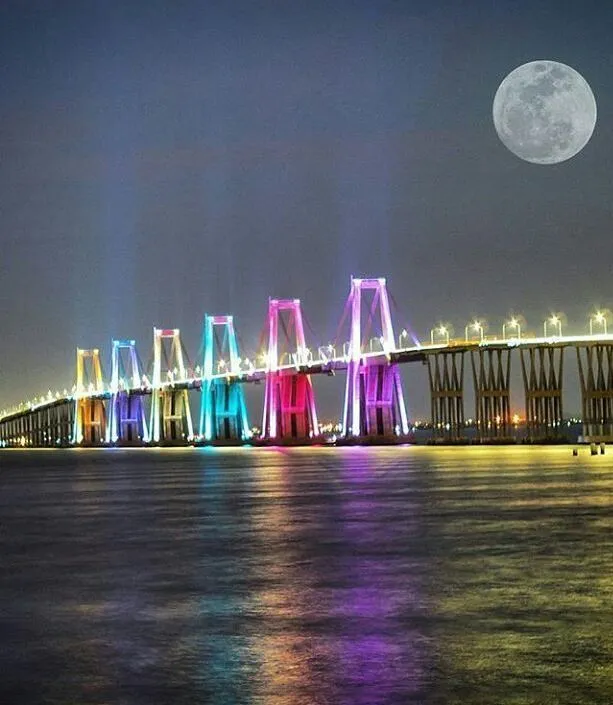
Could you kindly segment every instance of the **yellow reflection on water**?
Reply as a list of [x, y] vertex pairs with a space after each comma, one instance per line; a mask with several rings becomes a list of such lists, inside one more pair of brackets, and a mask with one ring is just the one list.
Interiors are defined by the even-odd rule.
[[590, 456], [586, 448], [575, 458], [568, 446], [556, 448], [448, 449], [420, 454], [430, 467], [430, 543], [436, 549], [431, 593], [436, 621], [435, 638], [439, 652], [436, 685], [440, 702], [470, 704], [532, 703], [609, 704], [613, 697], [613, 519], [611, 508], [613, 492], [613, 456]]
[[311, 666], [317, 659], [315, 642], [295, 622], [313, 612], [313, 594], [307, 565], [301, 561], [298, 552], [297, 524], [291, 510], [290, 497], [291, 469], [278, 462], [266, 462], [263, 455], [262, 466], [255, 472], [255, 490], [266, 498], [265, 505], [254, 509], [252, 517], [252, 530], [258, 538], [261, 547], [256, 551], [260, 559], [253, 569], [262, 586], [252, 598], [253, 608], [270, 628], [257, 636], [257, 649], [260, 672], [253, 694], [254, 702], [260, 702], [260, 698], [269, 705], [306, 705], [312, 702], [321, 681]]

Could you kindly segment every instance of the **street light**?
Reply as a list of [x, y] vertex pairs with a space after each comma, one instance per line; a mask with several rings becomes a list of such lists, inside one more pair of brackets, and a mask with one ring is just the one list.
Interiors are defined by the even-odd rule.
[[381, 347], [381, 351], [385, 349], [385, 340], [383, 336], [377, 337], [371, 337], [369, 340], [369, 350], [371, 353], [377, 351], [379, 346]]
[[549, 318], [544, 321], [543, 327], [544, 337], [548, 337], [547, 336], [548, 325], [557, 328], [557, 337], [562, 337], [562, 324], [561, 317], [557, 314], [552, 314]]
[[502, 330], [503, 340], [506, 340], [506, 332], [509, 327], [515, 330], [517, 334], [517, 339], [521, 339], [521, 325], [517, 318], [513, 317], [510, 321], [504, 322]]
[[591, 316], [589, 321], [590, 331], [590, 335], [593, 335], [593, 324], [595, 323], [601, 327], [603, 335], [607, 335], [607, 320], [606, 316], [603, 312], [599, 311], [597, 313]]
[[449, 331], [447, 327], [441, 324], [441, 325], [435, 328], [430, 330], [431, 336], [431, 344], [434, 345], [435, 341], [435, 335], [439, 337], [444, 339], [445, 344], [448, 345], [450, 339], [449, 335]]
[[403, 341], [408, 340], [409, 335], [406, 329], [403, 329], [400, 334], [399, 337], [399, 342], [398, 346], [399, 348], [403, 348]]
[[336, 352], [334, 346], [330, 343], [324, 346], [320, 346], [318, 349], [319, 358], [325, 362], [329, 361], [336, 357]]
[[484, 333], [482, 324], [478, 320], [470, 324], [465, 327], [465, 341], [468, 342], [469, 340], [469, 330], [473, 331], [474, 333], [478, 333], [480, 337], [480, 341], [482, 342], [484, 338]]
[[312, 362], [312, 353], [309, 347], [298, 347], [295, 354], [291, 356], [297, 366], [306, 365]]

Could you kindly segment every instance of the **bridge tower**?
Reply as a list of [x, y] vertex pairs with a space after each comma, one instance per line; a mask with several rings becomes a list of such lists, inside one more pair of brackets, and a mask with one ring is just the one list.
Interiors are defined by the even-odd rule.
[[199, 436], [206, 441], [237, 440], [244, 441], [250, 438], [250, 432], [243, 388], [236, 376], [240, 374], [240, 363], [233, 316], [214, 316], [206, 314], [204, 322], [203, 339], [204, 360], [199, 429]]
[[[390, 353], [396, 349], [385, 278], [361, 279], [352, 277], [348, 305], [351, 313], [349, 354], [343, 415], [343, 437], [389, 438], [408, 433], [408, 423], [398, 365], [390, 362]], [[379, 311], [381, 334], [379, 338], [382, 350], [379, 354], [369, 355], [363, 351], [366, 342], [363, 338], [362, 315], [363, 291], [373, 291], [369, 320]]]
[[99, 353], [98, 349], [87, 350], [77, 348], [77, 356], [76, 385], [74, 394], [75, 406], [72, 440], [73, 444], [84, 445], [98, 445], [106, 441], [106, 420], [105, 397]]
[[430, 386], [433, 434], [434, 439], [443, 439], [447, 441], [457, 441], [463, 437], [465, 432], [464, 400], [463, 396], [464, 376], [464, 350], [441, 350], [427, 354], [427, 360]]
[[528, 438], [533, 441], [559, 438], [562, 434], [563, 405], [562, 398], [562, 390], [564, 347], [560, 345], [549, 344], [520, 348], [520, 355], [525, 396], [526, 418]]
[[[319, 429], [311, 377], [306, 371], [305, 367], [308, 361], [309, 353], [306, 346], [300, 299], [282, 300], [269, 298], [268, 321], [268, 352], [266, 358], [266, 375], [262, 435], [265, 439], [309, 439], [319, 435]], [[285, 333], [285, 343], [288, 349], [282, 353], [279, 348], [279, 324]]]
[[576, 346], [579, 371], [582, 403], [583, 436], [585, 441], [596, 442], [613, 441], [613, 344], [602, 342], [593, 343], [587, 342]]
[[510, 390], [510, 371], [511, 349], [506, 347], [480, 347], [470, 350], [474, 387], [476, 410], [476, 419], [479, 441], [502, 441], [511, 437]]
[[[134, 340], [112, 340], [112, 351], [111, 398], [110, 403], [109, 424], [107, 430], [107, 442], [126, 444], [136, 444], [149, 441], [143, 397], [141, 390], [141, 372]], [[122, 352], [126, 353], [129, 371], [122, 358]]]
[[[154, 362], [153, 369], [151, 410], [149, 430], [151, 441], [155, 443], [180, 444], [192, 439], [194, 435], [188, 396], [185, 367], [179, 329], [162, 329], [154, 328]], [[164, 357], [164, 366], [161, 362]]]

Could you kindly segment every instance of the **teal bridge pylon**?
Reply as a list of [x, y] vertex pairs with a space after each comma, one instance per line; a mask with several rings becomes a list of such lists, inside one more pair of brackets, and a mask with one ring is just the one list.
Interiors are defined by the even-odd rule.
[[[201, 408], [199, 434], [205, 441], [247, 441], [251, 436], [242, 382], [237, 378], [240, 373], [240, 359], [233, 319], [231, 315], [206, 315], [204, 320], [203, 337], [203, 348], [204, 352], [201, 394]], [[225, 373], [225, 376], [213, 376]]]

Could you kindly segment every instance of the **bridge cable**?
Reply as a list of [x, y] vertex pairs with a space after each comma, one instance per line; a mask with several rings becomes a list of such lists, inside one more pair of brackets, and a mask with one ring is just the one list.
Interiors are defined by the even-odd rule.
[[[420, 342], [419, 339], [414, 332], [412, 326], [408, 323], [407, 319], [404, 319], [403, 331], [404, 330], [408, 331], [415, 344], [419, 346]], [[394, 313], [398, 315], [402, 321], [402, 317], [400, 314], [400, 309], [392, 293], [388, 290], [388, 296], [392, 303]]]
[[[185, 345], [182, 338], [180, 338], [180, 346], [184, 359], [184, 365], [186, 372], [187, 376], [189, 376], [189, 372], [191, 369], [191, 375], [193, 378], [194, 371], [194, 367], [191, 360], [189, 356]], [[187, 361], [187, 365], [185, 365], [185, 361]]]
[[303, 322], [305, 323], [314, 340], [316, 343], [320, 342], [320, 339], [317, 334], [313, 327], [312, 327], [308, 318], [301, 308]]
[[335, 336], [333, 340], [335, 350], [338, 344], [342, 329], [348, 316], [349, 308], [350, 297], [346, 300], [342, 316], [336, 330]]

